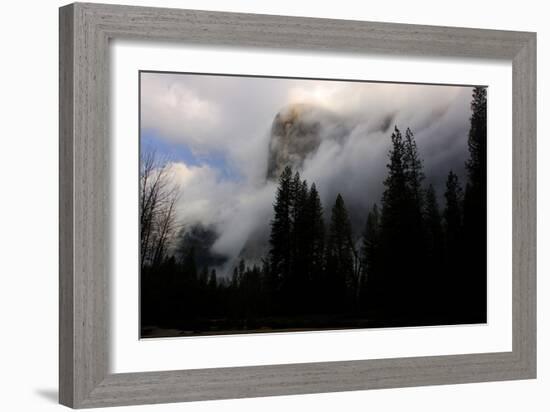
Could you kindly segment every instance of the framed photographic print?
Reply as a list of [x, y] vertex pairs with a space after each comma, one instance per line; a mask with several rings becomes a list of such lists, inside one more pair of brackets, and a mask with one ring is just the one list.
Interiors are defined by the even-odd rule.
[[486, 323], [486, 263], [487, 89], [483, 86], [452, 86], [152, 72], [140, 72], [140, 208], [141, 338], [262, 332]]
[[536, 374], [535, 238], [536, 36], [531, 33], [76, 3], [60, 8], [60, 402], [76, 408], [533, 378]]

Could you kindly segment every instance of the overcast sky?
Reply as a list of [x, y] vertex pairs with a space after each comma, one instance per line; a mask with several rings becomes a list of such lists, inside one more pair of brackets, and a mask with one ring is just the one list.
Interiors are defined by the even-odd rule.
[[[305, 104], [315, 109], [308, 116], [315, 116], [320, 125], [321, 144], [315, 152], [308, 155], [301, 171], [303, 177], [316, 183], [327, 215], [337, 193], [341, 192], [357, 223], [366, 218], [366, 208], [379, 201], [383, 188], [391, 132], [396, 124], [403, 132], [408, 126], [413, 131], [422, 157], [428, 182], [433, 182], [441, 197], [445, 179], [450, 169], [463, 178], [468, 136], [472, 87], [374, 83], [315, 80], [303, 80], [179, 74], [141, 73], [141, 150], [153, 150], [169, 159], [173, 178], [182, 189], [176, 216], [182, 224], [191, 225], [197, 222], [212, 226], [220, 233], [213, 249], [231, 258], [236, 257], [251, 238], [259, 240], [269, 227], [276, 184], [265, 180], [273, 119], [278, 113], [297, 104]], [[347, 130], [343, 139], [334, 139], [330, 132], [337, 124]]]

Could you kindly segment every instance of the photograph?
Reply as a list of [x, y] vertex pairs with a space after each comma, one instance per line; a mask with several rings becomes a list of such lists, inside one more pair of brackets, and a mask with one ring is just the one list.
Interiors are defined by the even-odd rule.
[[139, 71], [139, 334], [141, 339], [255, 333], [272, 333], [477, 324], [487, 323], [487, 85], [380, 82], [355, 79], [325, 79], [177, 72]]

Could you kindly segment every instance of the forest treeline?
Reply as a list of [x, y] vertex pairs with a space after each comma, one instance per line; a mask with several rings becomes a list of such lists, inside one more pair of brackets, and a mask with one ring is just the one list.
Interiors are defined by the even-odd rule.
[[167, 250], [168, 240], [176, 230], [173, 213], [176, 189], [162, 186], [164, 168], [152, 168], [152, 161], [142, 162], [141, 223], [141, 311], [142, 335], [147, 336], [152, 327], [179, 330], [194, 333], [254, 330], [424, 325], [486, 322], [486, 88], [475, 87], [472, 95], [466, 182], [462, 185], [454, 171], [448, 171], [442, 206], [432, 185], [427, 184], [413, 132], [408, 128], [403, 132], [396, 126], [392, 134], [383, 195], [365, 214], [365, 224], [359, 236], [354, 234], [344, 199], [339, 193], [328, 210], [323, 207], [316, 185], [303, 180], [298, 172], [286, 167], [279, 178], [270, 227], [269, 252], [260, 262], [249, 264], [242, 259], [235, 267], [231, 277], [217, 275], [215, 269], [198, 265], [196, 244], [186, 245], [177, 258]]

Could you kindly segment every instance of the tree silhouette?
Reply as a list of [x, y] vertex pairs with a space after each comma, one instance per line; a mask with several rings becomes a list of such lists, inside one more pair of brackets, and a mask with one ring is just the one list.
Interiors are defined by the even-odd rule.
[[[292, 203], [292, 193], [291, 189], [292, 171], [290, 167], [286, 167], [283, 171], [279, 179], [279, 184], [277, 189], [276, 198], [274, 206], [274, 216], [271, 222], [270, 247], [270, 285], [272, 289], [271, 293], [275, 296], [279, 293], [280, 285], [290, 276], [291, 266], [291, 235], [292, 223], [291, 219]], [[273, 303], [276, 304], [276, 297]]]
[[163, 163], [158, 159], [154, 151], [141, 152], [140, 167], [140, 185], [139, 202], [140, 224], [140, 263], [142, 268], [157, 268], [165, 257], [169, 243], [175, 229], [175, 206], [178, 196], [178, 187], [171, 183], [167, 163]]
[[307, 202], [307, 224], [306, 222], [307, 235], [305, 240], [307, 248], [307, 274], [309, 290], [304, 293], [305, 304], [310, 311], [318, 311], [322, 310], [323, 299], [325, 295], [324, 274], [325, 238], [325, 227], [323, 213], [323, 209], [315, 183], [313, 183], [309, 191]]
[[444, 283], [447, 294], [447, 311], [452, 314], [456, 314], [457, 310], [460, 306], [463, 299], [465, 290], [463, 263], [464, 259], [463, 244], [464, 240], [463, 236], [462, 215], [462, 205], [463, 195], [462, 190], [459, 184], [457, 175], [450, 171], [447, 178], [445, 195], [446, 205], [443, 213], [445, 241], [445, 270], [444, 274], [445, 278]]
[[412, 199], [415, 211], [418, 215], [416, 219], [420, 219], [420, 216], [424, 201], [423, 194], [422, 183], [425, 178], [423, 171], [423, 165], [418, 152], [417, 145], [412, 132], [408, 127], [405, 134], [405, 138], [403, 142], [403, 160], [406, 180]]
[[[470, 118], [470, 128], [468, 140], [468, 147], [470, 154], [470, 158], [466, 163], [470, 185], [477, 185], [481, 187], [486, 186], [486, 168], [487, 146], [487, 89], [484, 87], [477, 87], [473, 90], [471, 106], [472, 114]], [[477, 201], [482, 201], [485, 196], [481, 196]]]
[[290, 271], [287, 277], [283, 279], [282, 290], [285, 301], [285, 310], [292, 313], [302, 313], [306, 310], [304, 298], [307, 292], [309, 275], [308, 271], [310, 259], [310, 244], [311, 240], [310, 231], [310, 220], [307, 205], [309, 191], [307, 182], [301, 180], [300, 174], [296, 172], [291, 183], [291, 211], [290, 215], [291, 227], [291, 233], [290, 237], [291, 241], [291, 260]]
[[471, 302], [470, 315], [473, 321], [486, 321], [486, 315], [487, 294], [486, 283], [487, 253], [486, 254], [487, 236], [487, 145], [487, 89], [483, 87], [476, 87], [473, 91], [471, 106], [472, 114], [470, 120], [470, 129], [468, 139], [468, 146], [470, 157], [466, 163], [468, 175], [464, 198], [464, 234], [466, 239], [465, 252], [469, 257], [467, 271], [470, 275], [468, 281], [468, 296]]
[[354, 260], [352, 238], [351, 225], [348, 214], [342, 196], [338, 193], [332, 210], [327, 243], [326, 256], [326, 263], [327, 279], [333, 298], [334, 310], [338, 312], [344, 311], [349, 308], [350, 304], [346, 291], [354, 286]]
[[420, 292], [422, 284], [417, 277], [422, 273], [424, 261], [423, 251], [422, 214], [420, 208], [421, 191], [420, 186], [423, 176], [412, 132], [407, 131], [405, 142], [399, 129], [396, 126], [391, 136], [392, 146], [389, 154], [388, 175], [384, 182], [385, 189], [382, 198], [382, 211], [380, 221], [380, 258], [381, 264], [380, 273], [372, 280], [376, 284], [377, 296], [373, 304], [393, 319], [413, 318], [421, 308], [419, 303], [422, 299]]

